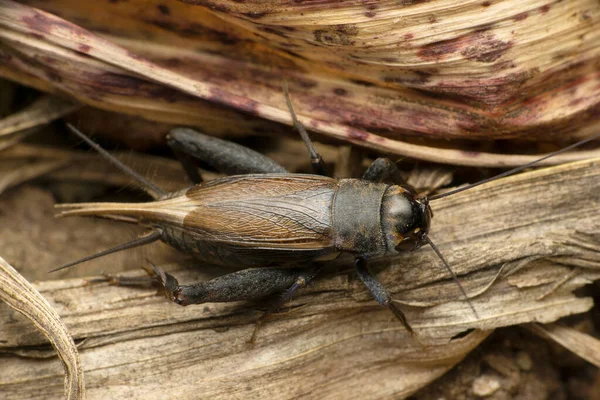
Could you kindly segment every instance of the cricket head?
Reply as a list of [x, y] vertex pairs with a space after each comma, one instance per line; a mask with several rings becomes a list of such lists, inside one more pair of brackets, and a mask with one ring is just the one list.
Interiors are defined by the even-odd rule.
[[421, 199], [417, 199], [413, 190], [408, 187], [394, 185], [389, 187], [383, 196], [382, 205], [382, 228], [384, 232], [387, 247], [389, 252], [402, 252], [415, 250], [427, 243], [426, 239], [429, 232], [431, 220], [433, 214], [428, 202], [427, 198]]
[[454, 280], [467, 300], [475, 316], [479, 318], [465, 291], [447, 262], [435, 245], [428, 236], [433, 213], [430, 206], [427, 197], [417, 199], [415, 192], [408, 187], [400, 186], [390, 186], [383, 197], [382, 206], [382, 227], [384, 231], [388, 252], [398, 252], [413, 251], [427, 244], [432, 248]]

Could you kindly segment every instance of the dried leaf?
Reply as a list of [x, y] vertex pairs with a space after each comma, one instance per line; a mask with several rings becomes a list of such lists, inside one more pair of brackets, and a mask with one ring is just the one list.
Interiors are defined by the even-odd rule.
[[[166, 122], [192, 125], [218, 132], [252, 129], [281, 131], [278, 125], [261, 123], [219, 106], [224, 105], [271, 121], [291, 123], [281, 92], [281, 79], [288, 79], [300, 120], [312, 130], [342, 140], [381, 151], [438, 162], [478, 166], [513, 166], [525, 164], [538, 156], [469, 152], [402, 142], [397, 138], [423, 136], [442, 138], [531, 138], [537, 136], [563, 138], [565, 134], [585, 136], [599, 127], [595, 112], [600, 96], [600, 76], [597, 71], [598, 50], [597, 7], [584, 0], [533, 9], [515, 0], [515, 8], [526, 8], [512, 17], [497, 11], [495, 4], [457, 7], [450, 1], [396, 8], [383, 5], [378, 12], [361, 6], [316, 4], [263, 7], [259, 5], [201, 2], [206, 6], [213, 6], [217, 15], [203, 7], [171, 1], [141, 10], [126, 4], [110, 5], [90, 13], [85, 4], [63, 6], [60, 1], [31, 3], [113, 35], [109, 41], [53, 15], [6, 0], [0, 1], [0, 53], [7, 62], [0, 74], [23, 81], [34, 75], [30, 84], [52, 85], [58, 91], [69, 93], [87, 104]], [[551, 159], [552, 164], [598, 156], [598, 152], [581, 152]], [[559, 33], [564, 47], [554, 46], [558, 25], [553, 20], [560, 20], [569, 34]], [[489, 20], [486, 25], [468, 26], [474, 21], [481, 21], [481, 13]], [[150, 42], [139, 31], [152, 32], [158, 42]], [[405, 87], [443, 92], [432, 96]], [[480, 100], [483, 106], [464, 104], [467, 98]], [[445, 22], [427, 20], [432, 15], [444, 15]], [[565, 48], [577, 49], [578, 58], [573, 58]], [[533, 25], [523, 17], [549, 23]], [[446, 18], [457, 18], [461, 24], [452, 23]], [[430, 30], [423, 26], [438, 26], [443, 29]], [[383, 39], [382, 47], [372, 45]], [[298, 15], [289, 13], [298, 6]], [[323, 23], [315, 26], [314, 17]]]
[[[85, 391], [83, 371], [76, 346], [66, 327], [57, 313], [41, 294], [11, 266], [0, 257], [0, 298], [12, 308], [27, 317], [55, 348], [64, 368], [64, 394], [66, 399], [85, 399]], [[3, 379], [10, 379], [13, 371], [4, 368]], [[12, 397], [22, 397], [17, 391]], [[10, 393], [3, 391], [6, 395]]]
[[413, 168], [413, 169], [408, 176], [407, 183], [413, 187], [419, 189], [420, 193], [426, 194], [430, 194], [438, 189], [448, 185], [452, 182], [453, 172], [450, 168], [438, 167], [427, 167], [423, 168]]
[[25, 131], [46, 124], [71, 113], [82, 106], [71, 101], [54, 96], [47, 95], [41, 97], [25, 109], [1, 120], [0, 121], [0, 138], [19, 132]]
[[67, 161], [61, 160], [51, 160], [49, 161], [39, 161], [34, 163], [28, 162], [24, 164], [8, 166], [10, 169], [6, 170], [6, 163], [2, 163], [0, 166], [0, 195], [8, 188], [28, 181], [44, 175], [67, 165]]

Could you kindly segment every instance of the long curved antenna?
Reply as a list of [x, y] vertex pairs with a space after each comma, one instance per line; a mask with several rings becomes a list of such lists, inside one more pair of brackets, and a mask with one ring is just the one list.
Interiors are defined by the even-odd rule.
[[141, 184], [144, 190], [148, 192], [155, 199], [167, 194], [166, 192], [121, 162], [108, 152], [71, 124], [67, 123], [67, 127], [74, 133], [86, 142], [104, 158], [124, 173], [133, 178]]
[[441, 253], [431, 240], [429, 237], [425, 236], [424, 239], [432, 248], [441, 260], [446, 268], [461, 291], [466, 300], [473, 312], [476, 318], [479, 319], [479, 317], [464, 288], [460, 283], [456, 275], [452, 270], [447, 262], [444, 258]]
[[116, 246], [99, 252], [69, 263], [48, 271], [50, 273], [65, 269], [78, 264], [101, 257], [106, 255], [140, 246], [155, 242], [161, 238], [161, 231], [153, 231], [148, 234], [133, 240]]
[[600, 133], [588, 138], [580, 141], [531, 162], [522, 166], [517, 167], [505, 172], [483, 180], [470, 185], [447, 192], [429, 197], [430, 201], [436, 200], [464, 191], [468, 190], [480, 185], [508, 176], [512, 175], [532, 166], [542, 161], [568, 151], [572, 149], [594, 140], [600, 138]]

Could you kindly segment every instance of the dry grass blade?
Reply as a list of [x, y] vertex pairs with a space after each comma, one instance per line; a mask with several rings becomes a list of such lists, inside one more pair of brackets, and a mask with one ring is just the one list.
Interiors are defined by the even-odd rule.
[[25, 164], [10, 168], [8, 171], [4, 171], [3, 164], [0, 168], [0, 194], [2, 194], [6, 189], [20, 184], [39, 177], [61, 168], [68, 164], [68, 160], [41, 160], [32, 163], [28, 162]]
[[535, 324], [531, 324], [526, 326], [532, 331], [542, 337], [553, 341], [563, 346], [580, 357], [600, 368], [600, 340], [570, 327], [557, 324], [549, 324], [545, 325]]
[[1, 120], [0, 121], [0, 139], [7, 136], [49, 123], [70, 113], [81, 107], [81, 105], [69, 100], [50, 95], [46, 95], [41, 97], [25, 109]]
[[[472, 350], [497, 327], [534, 322], [551, 323], [564, 316], [589, 311], [593, 299], [573, 295], [574, 290], [600, 277], [598, 254], [600, 250], [600, 198], [596, 187], [600, 177], [600, 160], [591, 160], [527, 173], [494, 182], [432, 203], [435, 214], [431, 235], [465, 287], [481, 318], [477, 321], [454, 284], [431, 250], [424, 248], [417, 252], [379, 261], [372, 266], [379, 278], [403, 309], [425, 348], [410, 337], [389, 312], [377, 305], [354, 275], [345, 273], [326, 276], [310, 285], [280, 314], [270, 319], [263, 327], [255, 346], [247, 344], [258, 314], [254, 305], [234, 303], [179, 307], [156, 295], [155, 290], [136, 290], [77, 279], [42, 282], [36, 287], [53, 302], [75, 338], [85, 340], [79, 347], [87, 369], [88, 398], [119, 397], [137, 398], [158, 397], [167, 399], [195, 397], [229, 398], [233, 395], [248, 398], [290, 398], [305, 396], [324, 398], [357, 397], [364, 398], [405, 397], [439, 377]], [[28, 347], [43, 343], [25, 324], [0, 314], [0, 336], [7, 339], [0, 345], [7, 369], [17, 372], [0, 387], [0, 391], [32, 398], [44, 387], [45, 394], [56, 393], [49, 377], [30, 381], [51, 362], [41, 359], [25, 368], [20, 355], [37, 356]], [[188, 283], [222, 274], [223, 269], [186, 261], [187, 268], [167, 267], [180, 281]], [[557, 286], [573, 267], [581, 271], [571, 279]], [[340, 259], [341, 270], [351, 265]]]
[[[7, 172], [3, 178], [0, 174], [0, 183], [6, 180], [17, 183], [22, 182], [29, 176], [34, 177], [33, 173], [36, 169], [41, 171], [46, 165], [49, 173], [49, 179], [60, 181], [79, 181], [96, 182], [121, 188], [131, 186], [132, 182], [131, 178], [120, 172], [95, 153], [71, 150], [21, 143], [2, 153], [4, 163], [0, 163], [0, 168], [4, 164], [18, 164], [18, 167], [6, 167]], [[114, 152], [115, 156], [123, 162], [147, 176], [159, 185], [171, 191], [177, 190], [189, 186], [189, 182], [182, 170], [180, 163], [171, 159], [146, 154], [127, 152]], [[217, 177], [215, 173], [206, 172], [207, 179]], [[13, 179], [18, 177], [22, 177], [17, 182]], [[69, 168], [59, 168], [67, 164]], [[53, 164], [57, 168], [51, 168]]]
[[[56, 350], [65, 369], [64, 388], [65, 399], [85, 399], [85, 392], [83, 372], [77, 349], [64, 324], [58, 314], [40, 293], [11, 266], [0, 257], [0, 298], [12, 308], [26, 316], [44, 335]], [[4, 370], [2, 379], [5, 379], [13, 372], [9, 370]]]

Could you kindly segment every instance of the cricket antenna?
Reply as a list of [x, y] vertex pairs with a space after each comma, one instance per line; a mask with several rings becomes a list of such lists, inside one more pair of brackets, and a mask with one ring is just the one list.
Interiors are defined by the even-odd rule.
[[74, 133], [86, 142], [104, 158], [124, 173], [135, 179], [139, 183], [142, 185], [142, 189], [152, 196], [155, 199], [159, 198], [167, 194], [166, 192], [124, 164], [92, 140], [86, 135], [69, 123], [66, 123], [67, 127]]
[[133, 248], [152, 243], [160, 239], [161, 237], [161, 231], [153, 231], [148, 234], [133, 240], [116, 246], [99, 252], [69, 263], [48, 271], [50, 273], [65, 269], [78, 264], [101, 257], [106, 255]]
[[429, 197], [430, 201], [436, 200], [464, 191], [468, 190], [480, 185], [505, 177], [512, 175], [532, 166], [542, 161], [563, 153], [599, 138], [600, 138], [600, 133], [588, 138], [580, 141], [533, 161], [527, 164], [517, 167], [505, 172], [483, 180], [467, 186]]
[[435, 245], [428, 236], [424, 236], [424, 240], [429, 244], [441, 260], [446, 268], [461, 291], [466, 300], [473, 312], [476, 318], [479, 319], [479, 317], [465, 290], [463, 286], [460, 283], [456, 275], [452, 270], [447, 262], [444, 258], [441, 253]]

